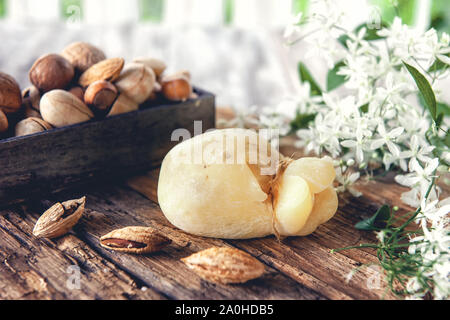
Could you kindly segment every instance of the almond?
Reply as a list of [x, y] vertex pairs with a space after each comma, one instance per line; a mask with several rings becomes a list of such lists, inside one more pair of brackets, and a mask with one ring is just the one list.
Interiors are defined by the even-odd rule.
[[187, 266], [202, 278], [208, 281], [222, 284], [235, 283], [244, 283], [252, 279], [260, 277], [264, 272], [264, 265], [252, 256], [238, 249], [223, 247], [213, 247], [194, 254], [188, 257], [181, 259]]
[[59, 202], [55, 204], [43, 213], [36, 223], [36, 224], [33, 230], [33, 235], [37, 237], [52, 238], [60, 237], [68, 232], [79, 220], [82, 216], [84, 212], [86, 197], [83, 197], [79, 199], [69, 200], [61, 203]]
[[124, 65], [124, 58], [111, 58], [109, 59], [103, 60], [93, 65], [89, 68], [80, 76], [79, 83], [82, 87], [86, 87], [92, 83], [99, 80], [104, 80], [112, 82], [118, 78], [122, 69]]
[[171, 243], [171, 240], [170, 240], [151, 228], [147, 227], [133, 226], [135, 227], [127, 227], [115, 230], [101, 237], [100, 242], [101, 246], [111, 250], [128, 253], [140, 254], [154, 252], [161, 250], [164, 247]]

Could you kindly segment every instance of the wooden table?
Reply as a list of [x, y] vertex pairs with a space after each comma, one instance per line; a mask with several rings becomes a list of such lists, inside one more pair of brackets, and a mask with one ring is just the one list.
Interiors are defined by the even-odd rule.
[[[156, 193], [158, 174], [158, 168], [144, 175], [113, 183], [102, 183], [82, 189], [73, 189], [53, 196], [49, 199], [31, 199], [25, 204], [11, 206], [0, 211], [0, 299], [366, 299], [395, 298], [387, 290], [376, 267], [363, 267], [348, 281], [348, 273], [361, 265], [377, 261], [373, 251], [368, 249], [350, 250], [330, 254], [330, 249], [376, 241], [374, 235], [369, 232], [358, 231], [353, 226], [356, 222], [370, 215], [381, 205], [385, 203], [400, 205], [399, 195], [406, 190], [393, 182], [393, 174], [381, 179], [359, 183], [358, 189], [364, 192], [364, 197], [354, 198], [347, 194], [341, 195], [338, 212], [334, 218], [308, 237], [294, 237], [278, 241], [275, 237], [247, 240], [225, 240], [206, 238], [191, 235], [179, 230], [167, 221], [158, 207]], [[198, 251], [213, 246], [225, 246], [236, 247], [249, 253], [265, 264], [266, 271], [262, 278], [254, 280], [242, 285], [217, 285], [206, 282], [187, 269], [180, 259]], [[174, 241], [169, 247], [157, 254], [138, 256], [108, 251], [99, 245], [99, 237], [114, 229], [131, 225], [150, 226], [160, 231]], [[37, 239], [32, 236], [32, 229], [40, 214], [54, 202], [75, 198], [87, 195], [86, 214], [71, 233], [57, 240]], [[78, 269], [80, 278], [78, 288], [73, 280]], [[284, 147], [284, 154], [293, 154], [295, 150]], [[400, 212], [408, 209], [401, 206]]]

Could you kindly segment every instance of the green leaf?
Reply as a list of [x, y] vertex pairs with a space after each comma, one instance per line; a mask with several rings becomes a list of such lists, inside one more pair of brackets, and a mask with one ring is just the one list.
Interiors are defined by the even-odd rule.
[[[447, 67], [447, 64], [438, 59], [436, 59], [433, 64], [429, 67], [428, 72], [434, 72], [442, 69]], [[446, 56], [450, 57], [450, 54], [446, 54]]]
[[383, 205], [383, 206], [379, 208], [373, 216], [367, 219], [361, 221], [355, 224], [356, 229], [369, 231], [370, 230], [375, 230], [379, 229], [379, 226], [383, 224], [389, 219], [391, 215], [391, 211], [389, 206], [387, 205]]
[[432, 116], [433, 120], [436, 120], [437, 113], [437, 109], [436, 100], [434, 93], [431, 86], [425, 76], [420, 73], [416, 68], [410, 65], [405, 62], [403, 63], [415, 81], [418, 88], [423, 97], [424, 101], [430, 112]]
[[439, 127], [440, 127], [441, 123], [442, 124], [444, 116], [444, 113], [438, 113], [438, 115], [436, 121], [436, 126]]
[[450, 116], [450, 106], [446, 105], [445, 103], [437, 102], [437, 112], [438, 114], [442, 113], [445, 116]]
[[367, 103], [363, 105], [358, 108], [364, 113], [367, 113], [368, 112], [369, 104], [370, 103]]
[[296, 117], [292, 120], [290, 124], [291, 126], [291, 131], [294, 132], [300, 129], [305, 128], [307, 127], [310, 122], [314, 120], [317, 114], [316, 113], [312, 114], [305, 114], [297, 113]]
[[341, 85], [346, 81], [345, 76], [339, 75], [336, 73], [338, 72], [340, 67], [344, 66], [346, 64], [342, 61], [340, 61], [332, 68], [334, 69], [329, 70], [328, 74], [327, 75], [327, 91], [330, 91], [340, 86]]
[[311, 90], [311, 94], [314, 95], [319, 95], [323, 94], [321, 89], [317, 83], [311, 75], [306, 66], [301, 62], [300, 63], [299, 61], [298, 66], [299, 77], [302, 82], [307, 82], [310, 84]]
[[[443, 114], [444, 118], [446, 116], [450, 116], [450, 106], [449, 106], [446, 104], [441, 102], [437, 102], [436, 105], [436, 112], [439, 116], [439, 114]], [[423, 107], [427, 107], [426, 103], [422, 95], [423, 94], [418, 94], [419, 101], [420, 103]]]

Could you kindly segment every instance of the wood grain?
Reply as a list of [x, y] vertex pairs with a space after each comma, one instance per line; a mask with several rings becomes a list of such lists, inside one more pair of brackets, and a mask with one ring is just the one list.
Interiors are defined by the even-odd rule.
[[[3, 212], [0, 218], [0, 258], [2, 262], [0, 266], [0, 299], [137, 299], [165, 299], [165, 296], [150, 289], [144, 290], [129, 275], [101, 257], [88, 246], [73, 235], [69, 235], [55, 241], [39, 240], [30, 235], [35, 221], [35, 215], [25, 214], [19, 210]], [[81, 277], [79, 289], [74, 287], [70, 277], [73, 273], [73, 267], [79, 268]]]
[[[274, 237], [249, 240], [234, 240], [226, 242], [253, 255], [282, 273], [287, 275], [300, 284], [321, 293], [330, 299], [362, 299], [395, 298], [392, 294], [386, 291], [386, 285], [380, 277], [380, 288], [375, 289], [367, 282], [377, 277], [378, 270], [373, 266], [360, 267], [364, 264], [376, 263], [376, 259], [373, 250], [364, 249], [344, 251], [337, 253], [331, 254], [329, 250], [343, 247], [377, 241], [373, 234], [356, 230], [354, 224], [375, 211], [378, 205], [365, 197], [345, 199], [350, 195], [346, 195], [341, 201], [337, 214], [331, 221], [319, 227], [317, 231], [308, 237], [291, 237], [280, 242]], [[157, 201], [156, 193], [158, 170], [156, 169], [146, 175], [131, 179], [128, 183], [129, 186], [153, 201]], [[358, 267], [361, 268], [347, 284], [347, 277], [349, 272]], [[368, 186], [361, 185], [358, 187], [363, 188]], [[376, 189], [378, 185], [370, 185]], [[164, 228], [165, 233], [170, 232]], [[370, 191], [366, 188], [365, 193]]]

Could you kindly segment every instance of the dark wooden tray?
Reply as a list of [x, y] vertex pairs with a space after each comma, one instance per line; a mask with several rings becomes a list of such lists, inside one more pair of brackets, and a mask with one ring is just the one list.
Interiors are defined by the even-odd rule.
[[215, 100], [212, 94], [196, 88], [198, 98], [179, 103], [164, 102], [160, 105], [147, 105], [137, 111], [56, 129], [23, 137], [14, 137], [0, 140], [0, 204], [18, 202], [38, 194], [61, 190], [82, 183], [97, 182], [103, 179], [124, 176], [153, 168], [159, 165], [164, 156], [177, 142], [171, 141], [171, 133], [178, 128], [185, 128], [193, 134], [194, 120], [201, 120], [203, 131], [215, 126]]

